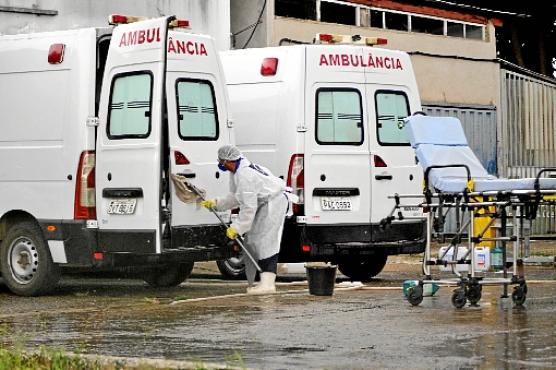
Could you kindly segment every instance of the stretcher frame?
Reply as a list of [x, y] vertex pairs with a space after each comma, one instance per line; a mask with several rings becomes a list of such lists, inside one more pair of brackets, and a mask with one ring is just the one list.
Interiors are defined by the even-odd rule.
[[[390, 214], [380, 223], [385, 227], [396, 220], [413, 219], [426, 219], [426, 244], [423, 254], [422, 269], [424, 278], [418, 280], [418, 284], [409, 288], [407, 292], [407, 299], [411, 305], [418, 306], [423, 300], [423, 285], [430, 284], [456, 285], [451, 300], [455, 308], [463, 308], [467, 302], [475, 306], [481, 299], [483, 285], [501, 285], [505, 288], [501, 298], [507, 298], [507, 287], [513, 285], [512, 300], [517, 307], [524, 304], [527, 294], [527, 286], [525, 278], [522, 253], [524, 241], [528, 241], [528, 235], [523, 235], [523, 221], [532, 222], [536, 217], [540, 205], [556, 204], [556, 189], [541, 189], [540, 182], [541, 177], [548, 172], [556, 172], [556, 168], [542, 168], [535, 178], [533, 190], [473, 191], [473, 182], [469, 168], [464, 164], [430, 166], [425, 171], [424, 190], [422, 194], [396, 194], [389, 197], [396, 202]], [[502, 244], [503, 277], [493, 278], [487, 273], [479, 275], [475, 268], [475, 248], [483, 241], [497, 242]], [[429, 175], [432, 168], [463, 167], [467, 173], [467, 186], [462, 192], [441, 192], [436, 189], [432, 191], [429, 185]], [[458, 230], [451, 240], [450, 245], [444, 253], [433, 259], [431, 253], [431, 247], [435, 229], [441, 229], [445, 221], [445, 210], [455, 209], [457, 213], [467, 213], [468, 218], [461, 226], [458, 220]], [[434, 278], [430, 266], [449, 266], [455, 278]], [[420, 207], [424, 215], [409, 217], [403, 215], [401, 210], [405, 207]], [[475, 217], [490, 217], [488, 224], [480, 231], [475, 230]], [[485, 237], [485, 233], [495, 222], [499, 222], [500, 228], [494, 237]], [[458, 258], [458, 249], [466, 239], [469, 249], [462, 258]], [[511, 263], [507, 261], [506, 243], [513, 243]], [[456, 267], [462, 264], [470, 265], [467, 274], [460, 273]], [[506, 235], [508, 221], [511, 217], [513, 225], [511, 235]], [[452, 259], [447, 261], [444, 257], [452, 247]], [[406, 203], [412, 199], [412, 204]]]

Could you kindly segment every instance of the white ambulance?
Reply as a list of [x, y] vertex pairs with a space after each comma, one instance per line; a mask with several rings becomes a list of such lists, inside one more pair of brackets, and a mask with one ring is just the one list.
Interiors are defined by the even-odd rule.
[[[255, 162], [268, 167], [276, 175], [285, 179], [302, 200], [294, 208], [295, 217], [286, 222], [280, 257], [283, 262], [324, 260], [338, 263], [341, 272], [355, 280], [366, 280], [381, 272], [389, 255], [420, 252], [424, 249], [424, 223], [408, 219], [383, 229], [379, 223], [392, 209], [394, 201], [386, 197], [395, 193], [421, 193], [422, 173], [403, 129], [403, 119], [422, 108], [409, 55], [403, 52], [372, 47], [385, 39], [319, 34], [315, 44], [228, 51], [221, 54], [234, 124], [236, 143], [245, 155]], [[403, 210], [405, 216], [418, 216], [419, 210], [415, 208]]]
[[225, 237], [214, 215], [194, 204], [181, 203], [176, 197], [169, 181], [169, 173], [182, 173], [198, 186], [212, 193], [224, 193], [228, 187], [228, 179], [218, 172], [216, 155], [218, 146], [229, 143], [228, 102], [218, 55], [211, 37], [185, 32], [179, 29], [189, 23], [169, 17], [148, 20], [117, 15], [110, 17], [114, 27], [86, 29], [0, 37], [0, 264], [3, 280], [10, 290], [19, 295], [36, 295], [46, 293], [57, 284], [62, 267], [109, 268], [120, 266], [144, 267], [143, 279], [155, 286], [175, 286], [187, 278], [195, 261], [230, 258]]

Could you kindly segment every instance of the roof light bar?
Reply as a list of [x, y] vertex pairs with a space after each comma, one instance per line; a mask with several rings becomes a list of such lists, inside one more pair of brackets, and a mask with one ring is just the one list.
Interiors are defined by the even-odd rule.
[[383, 45], [387, 44], [387, 39], [383, 38], [375, 37], [363, 37], [360, 35], [341, 35], [318, 33], [315, 39], [315, 43], [320, 44], [347, 44], [366, 45], [370, 46], [375, 45]]
[[107, 22], [111, 25], [125, 24], [132, 23], [144, 20], [147, 18], [143, 17], [137, 16], [132, 16], [116, 14], [113, 14], [109, 16], [109, 21]]
[[169, 23], [169, 27], [172, 28], [189, 28], [190, 24], [189, 20], [183, 20], [175, 19]]

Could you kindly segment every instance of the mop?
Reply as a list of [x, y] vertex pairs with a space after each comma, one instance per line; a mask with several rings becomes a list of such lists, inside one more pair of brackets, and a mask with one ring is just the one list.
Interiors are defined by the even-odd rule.
[[[174, 184], [177, 197], [184, 203], [197, 203], [205, 199], [206, 192], [199, 189], [185, 178], [184, 176], [173, 174], [171, 174], [171, 179]], [[245, 254], [253, 264], [258, 272], [262, 272], [262, 270], [254, 258], [245, 246], [243, 238], [239, 235], [233, 240], [235, 240]], [[208, 209], [217, 217], [223, 227], [226, 228], [229, 227], [219, 214], [212, 208]]]

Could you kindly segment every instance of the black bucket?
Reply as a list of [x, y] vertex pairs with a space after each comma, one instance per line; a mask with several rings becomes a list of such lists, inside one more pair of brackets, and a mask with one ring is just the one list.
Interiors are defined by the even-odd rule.
[[308, 281], [309, 291], [310, 295], [323, 296], [331, 296], [333, 295], [336, 273], [337, 266], [305, 266]]

